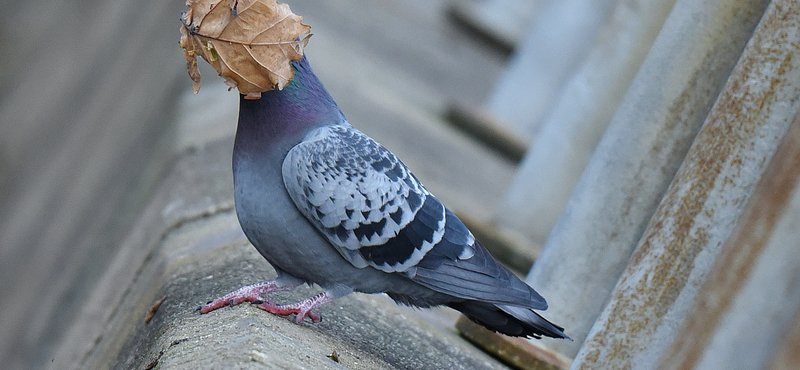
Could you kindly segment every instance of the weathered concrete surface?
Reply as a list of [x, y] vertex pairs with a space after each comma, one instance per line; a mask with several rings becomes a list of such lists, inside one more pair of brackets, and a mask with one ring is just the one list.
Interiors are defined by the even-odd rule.
[[[313, 325], [309, 320], [297, 325], [291, 318], [272, 315], [246, 304], [201, 315], [193, 311], [194, 307], [209, 297], [219, 296], [242, 285], [264, 280], [274, 275], [268, 265], [249, 243], [240, 239], [217, 244], [214, 239], [224, 238], [227, 232], [206, 234], [197, 232], [213, 230], [212, 224], [237, 225], [232, 214], [222, 214], [175, 231], [165, 242], [164, 248], [176, 247], [177, 261], [168, 265], [163, 275], [165, 286], [158, 294], [168, 297], [149, 325], [140, 325], [130, 346], [115, 361], [115, 368], [140, 368], [158, 358], [161, 350], [169, 347], [159, 359], [160, 368], [215, 368], [245, 366], [254, 368], [361, 369], [500, 369], [504, 367], [451, 333], [440, 332], [381, 296], [351, 295], [318, 309], [324, 320]], [[273, 295], [277, 302], [294, 302], [320, 292], [311, 288], [301, 288], [289, 294]], [[196, 245], [213, 244], [211, 249], [197, 253]], [[338, 365], [328, 358], [335, 350], [338, 358]], [[182, 342], [169, 348], [174, 340]]]
[[[791, 348], [791, 324], [800, 310], [800, 286], [796, 283], [800, 272], [800, 256], [797, 252], [800, 220], [800, 112], [796, 111], [788, 130], [737, 223], [735, 230], [722, 247], [719, 255], [709, 273], [669, 350], [662, 355], [659, 370], [675, 369], [764, 368], [770, 357], [782, 357], [769, 354], [779, 347]], [[789, 32], [768, 32], [773, 35], [782, 34], [787, 35], [799, 29], [796, 24], [782, 29]], [[800, 85], [800, 72], [793, 80]], [[778, 17], [772, 17], [772, 23], [776, 23]], [[800, 361], [794, 359], [795, 367]], [[777, 47], [773, 50], [787, 50]]]
[[540, 4], [532, 20], [524, 42], [509, 62], [509, 69], [499, 80], [487, 104], [494, 115], [512, 131], [523, 137], [529, 142], [536, 134], [540, 128], [543, 120], [551, 111], [554, 104], [565, 84], [585, 59], [601, 25], [614, 7], [616, 0], [589, 1], [583, 0], [563, 0], [561, 1], [547, 1]]
[[477, 33], [479, 37], [489, 42], [497, 44], [497, 48], [510, 52], [523, 41], [532, 20], [537, 13], [543, 6], [546, 0], [490, 0], [488, 1], [451, 1], [449, 13], [454, 20]]
[[800, 362], [800, 311], [799, 309], [792, 321], [793, 324], [788, 327], [785, 334], [781, 339], [781, 345], [777, 347], [772, 355], [770, 356], [771, 360], [764, 368], [766, 370], [795, 370]]
[[769, 2], [764, 0], [678, 0], [668, 17], [580, 179], [562, 216], [554, 228], [526, 280], [551, 303], [547, 319], [571, 324], [566, 333], [576, 341], [541, 343], [569, 357], [574, 357], [605, 305], [641, 236], [726, 81]]
[[456, 327], [462, 335], [473, 343], [500, 358], [506, 363], [521, 370], [551, 370], [566, 369], [570, 367], [571, 361], [554, 352], [545, 350], [532, 344], [524, 338], [510, 337], [494, 333], [462, 316], [456, 321]]
[[[749, 331], [769, 332], [770, 323], [758, 324], [760, 316], [779, 321], [781, 304], [774, 306], [762, 302], [774, 302], [785, 294], [788, 307], [794, 307], [800, 299], [800, 291], [790, 294], [782, 292], [781, 285], [795, 285], [799, 263], [787, 257], [780, 263], [766, 263], [767, 278], [747, 278], [750, 294], [743, 294], [740, 304], [748, 308], [765, 305], [735, 318], [715, 316], [711, 309], [724, 310], [724, 302], [736, 289], [704, 292], [700, 289], [727, 240], [733, 249], [741, 241], [731, 240], [737, 221], [756, 190], [756, 186], [780, 177], [764, 173], [791, 124], [800, 113], [800, 61], [795, 57], [800, 51], [800, 15], [797, 2], [779, 0], [771, 3], [765, 12], [658, 207], [619, 280], [576, 357], [572, 369], [618, 368], [633, 369], [649, 368], [659, 360], [674, 340], [680, 340], [678, 328], [695, 300], [707, 293], [713, 296], [703, 310], [708, 316], [692, 325], [697, 335], [690, 330], [685, 348], [706, 363], [682, 356], [668, 357], [669, 368], [679, 369], [696, 368], [711, 369], [758, 368], [776, 335], [764, 335], [761, 340]], [[745, 252], [735, 258], [772, 260], [784, 253], [797, 254], [796, 233], [769, 233], [771, 216], [762, 212], [752, 234], [777, 237], [776, 254], [766, 254], [758, 258]], [[734, 262], [720, 267], [725, 275], [740, 270], [743, 276], [749, 274]], [[792, 181], [796, 166], [779, 165], [779, 171]], [[784, 193], [783, 203], [790, 201], [789, 190], [780, 191], [776, 186], [769, 193]], [[796, 221], [796, 217], [787, 212], [789, 225]], [[770, 201], [765, 197], [759, 206], [766, 206]], [[748, 358], [737, 359], [737, 352]], [[783, 269], [784, 274], [771, 274]], [[776, 213], [784, 206], [775, 206]], [[790, 190], [794, 184], [785, 183]], [[760, 344], [749, 344], [751, 339]]]
[[[203, 316], [193, 310], [197, 305], [244, 285], [274, 277], [274, 272], [243, 236], [232, 208], [228, 160], [229, 140], [225, 139], [188, 152], [180, 159], [147, 208], [145, 213], [80, 314], [80, 318], [54, 357], [51, 369], [208, 368], [387, 369], [501, 369], [505, 367], [448, 330], [419, 318], [413, 311], [399, 307], [385, 297], [354, 294], [321, 307], [322, 322], [296, 324], [289, 318], [272, 315], [247, 304], [223, 308]], [[302, 287], [293, 292], [273, 295], [278, 302], [294, 301], [317, 293], [313, 288]], [[153, 304], [165, 297], [148, 324], [145, 319]], [[328, 358], [335, 350], [339, 363]]]
[[539, 252], [562, 213], [583, 171], [640, 66], [676, 0], [643, 1], [619, 1], [601, 27], [585, 58], [555, 97], [551, 111], [543, 117], [541, 126], [517, 170], [501, 205], [494, 215], [495, 223], [505, 228], [509, 228], [530, 238]]
[[[231, 146], [225, 140], [201, 149], [203, 156], [189, 155], [176, 163], [170, 174], [161, 185], [160, 191], [154, 193], [148, 205], [120, 247], [105, 273], [97, 276], [97, 281], [89, 297], [84, 300], [75, 314], [76, 318], [63, 336], [70, 339], [59, 343], [59, 347], [51, 354], [47, 364], [54, 368], [83, 368], [90, 355], [107, 354], [114, 348], [118, 351], [125, 337], [114, 332], [130, 330], [135, 326], [132, 316], [136, 309], [147, 310], [153, 302], [146, 301], [141, 292], [137, 293], [138, 300], [130, 296], [135, 288], [134, 283], [137, 279], [153, 275], [156, 270], [164, 268], [163, 264], [149, 263], [156, 255], [157, 248], [168, 232], [182, 224], [219, 212], [233, 210], [232, 189], [232, 180], [224, 174], [230, 171], [228, 161], [223, 159], [229, 155]], [[160, 287], [156, 284], [138, 285], [138, 289], [154, 290]]]
[[[747, 209], [740, 219], [734, 234], [726, 243], [698, 294], [698, 298], [687, 315], [670, 349], [661, 356], [659, 369], [763, 369], [772, 359], [785, 357], [775, 351], [783, 346], [791, 348], [792, 323], [800, 309], [800, 255], [797, 250], [800, 237], [800, 171], [800, 115], [798, 115], [754, 194], [749, 201]], [[800, 361], [794, 359], [794, 367], [800, 366]]]

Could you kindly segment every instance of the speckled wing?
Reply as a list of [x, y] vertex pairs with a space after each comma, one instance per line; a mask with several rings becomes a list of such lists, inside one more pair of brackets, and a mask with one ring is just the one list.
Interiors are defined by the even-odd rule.
[[[436, 291], [460, 298], [501, 304], [500, 310], [512, 311], [514, 305], [544, 310], [548, 305], [541, 296], [495, 261], [461, 221], [425, 188], [396, 156], [364, 134], [348, 125], [337, 125], [319, 128], [310, 132], [303, 141], [290, 150], [282, 165], [283, 180], [290, 197], [298, 208], [348, 261], [358, 268], [370, 266], [386, 272], [402, 273], [415, 282]], [[395, 300], [423, 307], [426, 303], [401, 294], [390, 294]]]
[[445, 234], [446, 208], [430, 194], [395, 155], [364, 134], [348, 125], [336, 125], [318, 128], [308, 134], [303, 141], [289, 151], [282, 165], [283, 181], [290, 196], [300, 211], [312, 222], [349, 262], [360, 268], [372, 266], [386, 272], [415, 272], [413, 268], [435, 245], [439, 244]]

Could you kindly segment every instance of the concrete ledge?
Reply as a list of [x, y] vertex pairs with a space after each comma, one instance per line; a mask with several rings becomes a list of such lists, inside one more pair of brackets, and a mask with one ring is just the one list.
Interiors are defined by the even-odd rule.
[[[120, 350], [124, 339], [135, 327], [134, 317], [150, 307], [149, 297], [156, 294], [158, 287], [155, 280], [164, 271], [165, 265], [160, 256], [159, 248], [171, 230], [197, 219], [220, 212], [233, 210], [233, 202], [229, 159], [231, 148], [230, 139], [210, 144], [202, 149], [188, 151], [177, 159], [172, 169], [152, 196], [129, 234], [114, 257], [87, 300], [77, 305], [79, 313], [64, 337], [70, 339], [58, 344], [53, 356], [47, 363], [54, 369], [64, 369], [109, 368], [100, 364], [112, 364], [107, 358]], [[140, 281], [146, 281], [148, 285], [142, 285]]]
[[456, 128], [470, 136], [513, 163], [520, 164], [528, 148], [531, 139], [501, 123], [485, 108], [477, 108], [452, 102], [447, 108], [443, 118]]
[[569, 369], [572, 361], [556, 353], [536, 345], [536, 340], [521, 338], [510, 337], [492, 332], [462, 316], [456, 322], [456, 327], [464, 336], [475, 344], [494, 354], [505, 362], [520, 370], [554, 370]]
[[[224, 308], [202, 316], [193, 310], [197, 305], [244, 285], [274, 277], [274, 272], [242, 234], [232, 208], [230, 176], [230, 138], [183, 154], [154, 197], [90, 299], [86, 302], [68, 336], [71, 340], [62, 344], [51, 363], [53, 368], [90, 369], [95, 368], [148, 369], [184, 368], [391, 369], [502, 369], [506, 367], [456, 335], [453, 328], [445, 329], [424, 319], [411, 310], [397, 306], [386, 297], [354, 294], [321, 307], [322, 322], [295, 324], [290, 318], [271, 315], [248, 304]], [[278, 302], [294, 301], [316, 294], [316, 288], [302, 287], [293, 292], [271, 296]]]

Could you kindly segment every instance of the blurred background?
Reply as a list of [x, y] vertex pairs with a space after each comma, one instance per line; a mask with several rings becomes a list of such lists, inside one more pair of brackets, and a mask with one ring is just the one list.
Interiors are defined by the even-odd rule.
[[[674, 323], [706, 321], [693, 304], [698, 291], [717, 292], [703, 278], [728, 267], [716, 257], [743, 244], [734, 227], [745, 228], [764, 219], [743, 217], [756, 206], [763, 173], [797, 175], [797, 170], [767, 170], [774, 152], [786, 167], [796, 162], [792, 143], [778, 145], [791, 124], [797, 126], [797, 14], [797, 1], [667, 0], [469, 0], [317, 0], [287, 2], [313, 29], [306, 51], [310, 62], [351, 123], [396, 153], [425, 185], [461, 217], [494, 254], [545, 295], [551, 304], [548, 319], [567, 324], [575, 342], [554, 344], [548, 349], [584, 365], [592, 348], [613, 366], [644, 361], [655, 364], [662, 352], [682, 349], [679, 333], [692, 334], [691, 327]], [[178, 43], [183, 0], [54, 2], [34, 1], [5, 3], [0, 22], [0, 264], [0, 361], [5, 369], [45, 368], [75, 319], [178, 154], [197, 150], [214, 141], [232, 146], [239, 100], [202, 61], [203, 86], [195, 96]], [[654, 331], [618, 336], [641, 346], [622, 360], [603, 352], [602, 330], [625, 331], [626, 314], [642, 306], [625, 306], [636, 287], [622, 284], [647, 274], [655, 270], [674, 279], [660, 284], [677, 290], [662, 294], [643, 306], [664, 308], [644, 314]], [[770, 355], [792, 366], [791, 347], [777, 342], [796, 319], [800, 298], [794, 279], [799, 263], [786, 266], [783, 308], [774, 308], [768, 337], [753, 368], [768, 368]], [[653, 244], [696, 262], [642, 262]], [[724, 191], [702, 193], [686, 204], [679, 190], [699, 183], [732, 185]], [[741, 98], [736, 89], [755, 80], [747, 72], [774, 83]], [[784, 197], [761, 202], [783, 212], [793, 193], [786, 189]], [[762, 253], [779, 257], [793, 236], [775, 230], [780, 252]], [[729, 109], [756, 105], [759, 109], [732, 113], [714, 105], [719, 98]], [[721, 163], [714, 177], [703, 177], [710, 162]], [[717, 121], [724, 127], [725, 135], [712, 134]], [[691, 266], [672, 275], [663, 270]], [[671, 222], [693, 228], [670, 229]], [[757, 253], [744, 259], [756, 265]], [[760, 42], [779, 47], [759, 49]], [[703, 148], [730, 148], [722, 153]], [[711, 348], [709, 340], [696, 348]], [[693, 238], [706, 232], [711, 238]]]

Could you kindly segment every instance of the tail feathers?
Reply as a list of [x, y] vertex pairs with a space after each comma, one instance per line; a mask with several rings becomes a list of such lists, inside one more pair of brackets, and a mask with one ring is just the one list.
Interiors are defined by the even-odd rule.
[[563, 332], [563, 328], [548, 321], [530, 309], [523, 307], [468, 300], [448, 303], [448, 306], [461, 312], [469, 319], [495, 332], [517, 337], [533, 337], [539, 339], [543, 336], [557, 338], [571, 339]]

